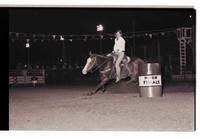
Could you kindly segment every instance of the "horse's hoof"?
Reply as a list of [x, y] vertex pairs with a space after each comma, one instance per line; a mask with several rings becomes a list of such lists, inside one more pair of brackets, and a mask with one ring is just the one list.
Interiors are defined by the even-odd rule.
[[90, 96], [96, 94], [93, 92], [91, 92], [86, 95]]
[[104, 94], [105, 91], [103, 90], [98, 92], [100, 93], [98, 94]]
[[103, 93], [106, 91], [105, 87], [104, 89], [102, 89], [98, 92]]
[[134, 80], [131, 80], [126, 83], [128, 84], [132, 84], [130, 83], [137, 85], [138, 83], [138, 82]]
[[126, 84], [131, 84], [132, 82], [133, 81], [130, 81], [126, 82]]
[[90, 93], [85, 94], [88, 96], [89, 96], [93, 95]]

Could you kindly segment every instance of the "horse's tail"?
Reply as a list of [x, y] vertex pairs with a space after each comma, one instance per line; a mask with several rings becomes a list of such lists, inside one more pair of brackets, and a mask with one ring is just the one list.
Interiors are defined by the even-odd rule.
[[146, 63], [143, 59], [139, 58], [137, 58], [136, 61], [138, 64], [145, 64]]

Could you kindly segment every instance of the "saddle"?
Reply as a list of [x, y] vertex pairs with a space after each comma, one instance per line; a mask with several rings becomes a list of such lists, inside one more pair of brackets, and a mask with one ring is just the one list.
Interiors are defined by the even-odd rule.
[[[131, 58], [129, 56], [125, 55], [124, 56], [120, 64], [121, 68], [126, 67], [127, 69], [126, 65], [131, 61]], [[110, 53], [106, 55], [106, 56], [114, 58], [113, 59], [113, 63], [115, 64], [117, 59], [117, 55], [113, 54], [114, 53]], [[115, 72], [115, 66], [113, 66], [113, 68], [111, 70], [110, 79], [111, 77]]]
[[[131, 58], [129, 56], [125, 55], [124, 54], [124, 58], [122, 60], [121, 64], [119, 65], [124, 66], [126, 64], [128, 64], [131, 60]], [[112, 56], [113, 58], [113, 63], [115, 63], [117, 59], [117, 55], [113, 54], [109, 54], [106, 56]]]

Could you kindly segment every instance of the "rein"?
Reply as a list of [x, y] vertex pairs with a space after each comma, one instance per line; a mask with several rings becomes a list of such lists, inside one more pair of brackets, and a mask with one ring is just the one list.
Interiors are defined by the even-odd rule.
[[[94, 68], [94, 70], [91, 70], [91, 74], [92, 73], [102, 67], [109, 59], [106, 59], [104, 62]], [[96, 59], [95, 58], [95, 60], [96, 60]]]

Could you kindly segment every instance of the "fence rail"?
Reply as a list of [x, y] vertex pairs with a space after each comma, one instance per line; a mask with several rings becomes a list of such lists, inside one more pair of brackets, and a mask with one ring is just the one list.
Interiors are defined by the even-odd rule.
[[45, 83], [45, 70], [41, 69], [36, 69], [38, 70], [10, 70], [9, 73], [9, 85], [18, 84], [30, 84], [34, 83], [43, 84]]
[[172, 80], [179, 81], [185, 80], [190, 81], [194, 81], [195, 79], [195, 75], [193, 74], [187, 74], [183, 75], [172, 75]]

